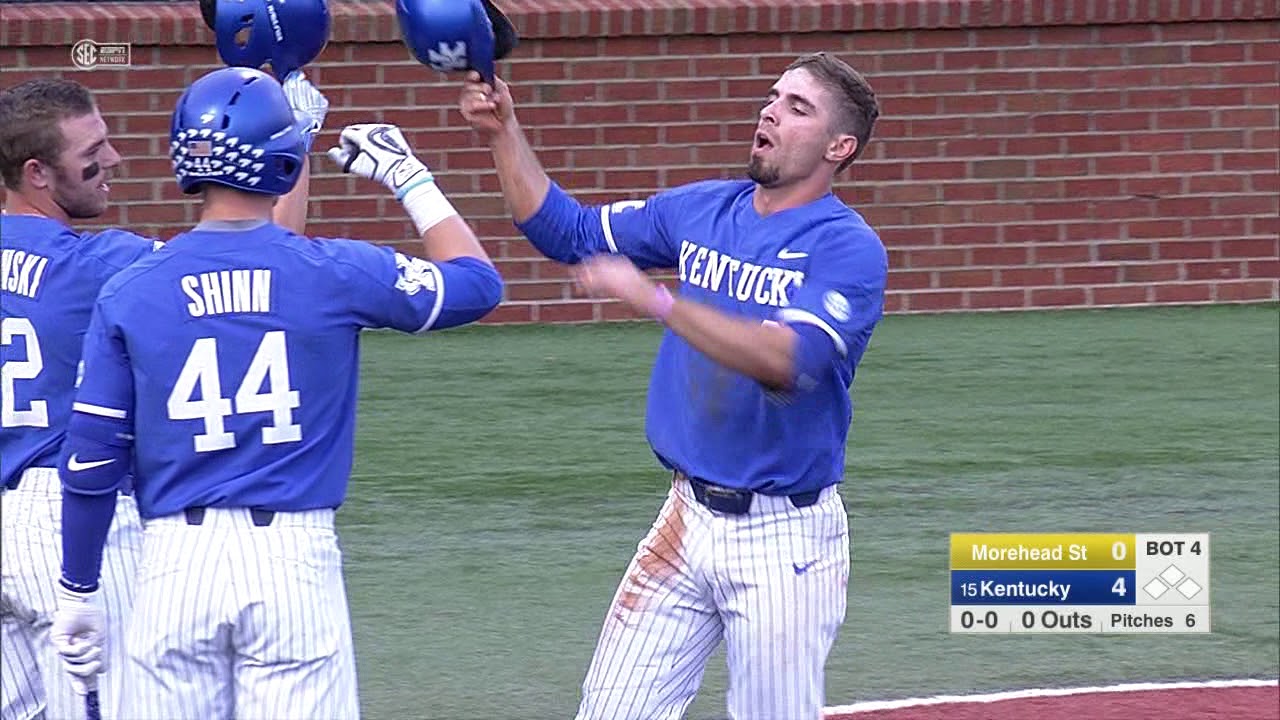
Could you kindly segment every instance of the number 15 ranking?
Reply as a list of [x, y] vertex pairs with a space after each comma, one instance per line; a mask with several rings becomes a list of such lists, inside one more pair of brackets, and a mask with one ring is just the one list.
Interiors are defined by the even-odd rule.
[[954, 633], [1210, 633], [1210, 535], [1206, 533], [1052, 533], [1030, 534], [996, 533], [952, 533], [950, 545], [951, 592], [949, 629]]

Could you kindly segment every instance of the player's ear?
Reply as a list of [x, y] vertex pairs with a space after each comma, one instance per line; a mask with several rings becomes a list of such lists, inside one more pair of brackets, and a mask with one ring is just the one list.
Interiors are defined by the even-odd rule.
[[858, 141], [855, 136], [847, 134], [837, 134], [829, 144], [825, 155], [825, 159], [839, 166], [849, 158], [853, 157], [857, 150], [858, 146]]
[[30, 158], [22, 165], [22, 179], [25, 186], [32, 189], [45, 189], [49, 187], [52, 181], [53, 173], [53, 167], [35, 158]]

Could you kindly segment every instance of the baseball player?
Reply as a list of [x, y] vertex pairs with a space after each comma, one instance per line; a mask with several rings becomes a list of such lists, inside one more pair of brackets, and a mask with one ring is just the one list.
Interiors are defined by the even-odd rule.
[[[3, 482], [0, 605], [0, 719], [82, 717], [85, 703], [62, 668], [47, 632], [56, 606], [54, 583], [58, 577], [61, 507], [56, 460], [70, 414], [82, 341], [98, 289], [111, 275], [152, 251], [153, 242], [117, 229], [89, 235], [71, 229], [75, 222], [97, 217], [107, 210], [110, 178], [121, 159], [108, 139], [106, 126], [89, 90], [75, 82], [59, 79], [33, 80], [0, 92], [0, 170], [9, 196], [0, 220], [0, 357], [3, 363], [3, 406], [0, 415], [0, 478]], [[111, 610], [113, 632], [127, 619], [140, 536], [134, 499], [121, 493], [107, 499], [116, 506], [116, 521], [110, 529], [104, 555], [104, 601]], [[108, 701], [118, 695], [115, 681], [102, 690]]]
[[[592, 295], [615, 298], [667, 326], [656, 359], [648, 398], [647, 437], [657, 459], [674, 474], [671, 491], [650, 533], [642, 540], [614, 598], [584, 682], [579, 719], [679, 719], [694, 697], [708, 657], [723, 639], [730, 671], [728, 711], [736, 719], [815, 720], [823, 707], [825, 660], [845, 616], [849, 559], [847, 516], [837, 485], [842, 480], [851, 409], [849, 394], [854, 372], [882, 312], [888, 259], [878, 236], [859, 215], [832, 195], [833, 178], [864, 150], [879, 112], [874, 93], [862, 76], [836, 57], [819, 53], [796, 60], [764, 94], [750, 150], [746, 180], [700, 182], [638, 200], [584, 208], [548, 178], [522, 132], [505, 82], [486, 83], [474, 72], [461, 90], [461, 112], [490, 144], [506, 199], [520, 229], [548, 258], [575, 265], [576, 279]], [[641, 268], [677, 269], [679, 295], [651, 281]]]
[[[108, 278], [134, 261], [150, 254], [157, 243], [118, 229], [92, 234], [73, 231], [74, 222], [97, 217], [107, 209], [110, 177], [120, 161], [90, 91], [73, 81], [41, 78], [0, 92], [0, 170], [9, 194], [0, 226], [3, 266], [0, 270], [0, 322], [3, 328], [3, 412], [0, 416], [0, 472], [3, 482], [3, 558], [0, 591], [0, 718], [76, 718], [84, 715], [84, 677], [64, 673], [48, 634], [55, 607], [60, 561], [61, 491], [56, 469], [57, 456], [70, 417], [82, 343], [98, 291]], [[124, 491], [115, 497], [116, 513], [104, 550], [102, 592], [110, 634], [119, 636], [128, 618], [141, 531], [133, 496]], [[120, 673], [107, 673], [101, 703], [107, 718], [115, 717]], [[275, 209], [278, 221], [289, 225], [302, 217], [297, 204], [287, 197]], [[309, 85], [300, 74], [288, 83], [301, 102]], [[108, 645], [111, 666], [122, 665], [122, 645]]]
[[114, 277], [101, 291], [84, 346], [85, 366], [59, 465], [64, 491], [62, 598], [52, 633], [71, 648], [100, 643], [103, 620], [97, 601], [102, 543], [115, 506], [102, 500], [121, 486], [130, 455], [135, 467], [134, 487], [144, 532], [133, 619], [125, 635], [124, 711], [132, 718], [358, 718], [356, 668], [333, 514], [344, 498], [353, 454], [360, 330], [373, 326], [421, 334], [478, 320], [498, 303], [503, 284], [480, 244], [393, 125], [348, 126], [330, 155], [346, 172], [380, 181], [395, 193], [422, 236], [424, 260], [354, 240], [312, 239], [271, 223], [271, 204], [297, 184], [306, 159], [304, 142], [280, 84], [257, 69], [225, 68], [201, 77], [182, 96], [173, 116], [171, 154], [182, 191], [203, 194], [200, 224]]

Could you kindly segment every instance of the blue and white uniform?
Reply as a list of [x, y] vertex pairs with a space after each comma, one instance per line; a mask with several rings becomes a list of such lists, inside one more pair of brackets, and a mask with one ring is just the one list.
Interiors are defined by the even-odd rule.
[[358, 241], [309, 239], [270, 223], [204, 223], [114, 278], [101, 293], [85, 345], [85, 368], [63, 461], [68, 498], [86, 518], [79, 530], [66, 536], [65, 580], [90, 587], [98, 572], [93, 551], [102, 511], [93, 500], [120, 480], [91, 467], [77, 480], [66, 456], [109, 458], [124, 446], [135, 457], [135, 492], [145, 528], [135, 618], [124, 640], [130, 661], [125, 690], [126, 709], [138, 717], [356, 718], [358, 711], [354, 656], [333, 515], [344, 500], [353, 457], [361, 329], [386, 327], [417, 334], [473, 321], [493, 309], [501, 295], [501, 280], [490, 265], [469, 257], [436, 264]]
[[[104, 282], [129, 264], [152, 253], [154, 242], [121, 230], [82, 234], [46, 217], [0, 214], [0, 359], [3, 383], [0, 411], [0, 485], [3, 489], [0, 597], [0, 719], [15, 720], [45, 716], [51, 718], [80, 718], [84, 712], [84, 699], [75, 693], [49, 638], [61, 553], [62, 500], [56, 465], [71, 415], [83, 341], [97, 295]], [[103, 594], [111, 633], [121, 633], [130, 611], [141, 531], [133, 498], [121, 493], [115, 497], [116, 513], [104, 551]], [[100, 698], [105, 717], [113, 719], [121, 673], [105, 673]], [[118, 646], [108, 646], [108, 667], [122, 665], [123, 654]]]
[[888, 260], [881, 241], [860, 215], [829, 194], [806, 205], [762, 217], [753, 207], [754, 182], [709, 180], [664, 192], [643, 201], [623, 201], [600, 207], [581, 207], [554, 184], [540, 210], [519, 227], [546, 256], [569, 264], [599, 253], [623, 254], [641, 267], [678, 269], [680, 296], [736, 316], [787, 325], [799, 334], [794, 390], [782, 395], [711, 360], [669, 329], [663, 337], [652, 373], [646, 423], [648, 440], [659, 461], [674, 473], [673, 488], [650, 534], [643, 540], [618, 591], [585, 681], [579, 718], [679, 719], [695, 695], [707, 657], [722, 640], [726, 641], [731, 674], [729, 710], [733, 718], [818, 718], [823, 704], [823, 665], [845, 614], [849, 560], [847, 516], [836, 486], [842, 481], [852, 409], [849, 394], [856, 367], [882, 314]]

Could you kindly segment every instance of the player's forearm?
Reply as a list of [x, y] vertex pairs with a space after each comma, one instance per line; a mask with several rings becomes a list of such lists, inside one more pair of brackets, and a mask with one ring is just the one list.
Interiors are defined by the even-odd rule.
[[64, 489], [62, 500], [62, 578], [67, 585], [78, 591], [85, 592], [96, 589], [101, 570], [103, 551], [114, 516], [116, 504], [116, 494], [86, 495]]
[[279, 197], [273, 209], [272, 215], [274, 223], [290, 230], [299, 235], [305, 234], [309, 197], [310, 165], [309, 158], [304, 157], [301, 171], [297, 182], [289, 193]]
[[795, 332], [785, 326], [734, 317], [708, 306], [688, 300], [676, 299], [665, 320], [671, 330], [682, 337], [698, 350], [723, 366], [752, 378], [772, 389], [789, 390], [794, 380]]
[[512, 121], [505, 131], [495, 135], [490, 143], [503, 194], [515, 222], [520, 223], [533, 216], [541, 206], [548, 192], [550, 180], [518, 123]]
[[468, 224], [458, 214], [445, 218], [426, 230], [422, 238], [423, 250], [426, 258], [435, 262], [442, 262], [463, 257], [474, 258], [492, 266], [493, 262]]

